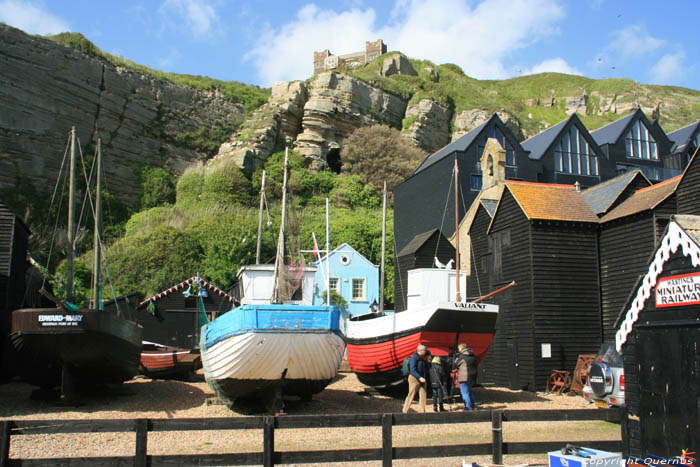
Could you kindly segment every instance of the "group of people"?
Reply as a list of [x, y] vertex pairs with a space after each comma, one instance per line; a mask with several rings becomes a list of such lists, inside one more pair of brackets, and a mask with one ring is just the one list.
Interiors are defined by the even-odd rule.
[[[425, 413], [427, 398], [427, 384], [429, 379], [433, 395], [433, 408], [435, 412], [444, 411], [443, 400], [446, 396], [444, 384], [446, 378], [440, 357], [431, 355], [426, 346], [421, 344], [409, 360], [409, 367], [408, 382], [409, 390], [403, 406], [403, 413], [407, 413], [417, 393], [419, 394], [419, 410]], [[473, 352], [465, 343], [460, 343], [455, 357], [454, 366], [458, 372], [456, 378], [459, 383], [460, 391], [466, 410], [473, 410], [475, 406], [472, 385], [476, 380], [477, 374], [477, 363]]]

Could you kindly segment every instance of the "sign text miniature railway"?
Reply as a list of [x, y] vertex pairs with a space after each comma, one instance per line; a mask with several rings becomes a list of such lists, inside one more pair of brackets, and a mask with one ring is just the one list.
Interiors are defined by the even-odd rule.
[[41, 327], [72, 327], [79, 326], [83, 319], [83, 314], [75, 314], [67, 315], [59, 314], [50, 314], [48, 315], [38, 315], [38, 321]]
[[685, 275], [673, 276], [660, 279], [657, 284], [655, 292], [656, 300], [656, 307], [682, 306], [696, 304], [700, 304], [700, 273], [694, 273]]

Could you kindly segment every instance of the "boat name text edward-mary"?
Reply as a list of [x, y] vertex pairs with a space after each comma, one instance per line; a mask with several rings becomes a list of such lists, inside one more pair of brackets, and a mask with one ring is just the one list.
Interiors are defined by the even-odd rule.
[[38, 315], [38, 322], [43, 326], [77, 326], [81, 323], [83, 319], [83, 315], [81, 314], [66, 315], [60, 314], [54, 314], [50, 315]]

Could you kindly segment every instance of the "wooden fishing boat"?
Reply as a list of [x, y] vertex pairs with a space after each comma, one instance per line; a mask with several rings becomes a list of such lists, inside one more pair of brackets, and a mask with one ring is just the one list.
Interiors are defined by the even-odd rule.
[[219, 397], [229, 405], [239, 398], [252, 396], [272, 405], [281, 394], [298, 396], [307, 399], [323, 390], [336, 375], [345, 349], [343, 330], [344, 316], [336, 307], [321, 306], [257, 304], [240, 306], [203, 327], [201, 346], [202, 360], [206, 381]]
[[144, 341], [141, 353], [139, 372], [151, 378], [184, 378], [188, 377], [201, 366], [201, 357], [198, 349], [187, 349], [176, 347], [163, 345], [148, 341]]
[[[285, 255], [284, 240], [288, 155], [285, 156], [281, 223], [275, 264], [259, 264], [242, 267], [238, 274], [241, 306], [222, 315], [202, 328], [200, 346], [205, 378], [208, 384], [223, 402], [230, 406], [239, 398], [252, 398], [260, 400], [272, 412], [280, 412], [282, 408], [282, 394], [293, 395], [308, 399], [325, 388], [336, 375], [345, 350], [345, 312], [334, 306], [312, 306], [315, 268], [301, 264], [289, 267], [282, 261]], [[261, 208], [264, 197], [264, 191], [261, 195]], [[258, 236], [263, 232], [260, 223]]]
[[[482, 360], [493, 339], [499, 306], [482, 302], [490, 295], [473, 301], [462, 300], [461, 290], [466, 290], [466, 274], [459, 270], [459, 222], [456, 228], [456, 269], [452, 270], [435, 259], [438, 269], [425, 268], [408, 271], [407, 296], [407, 310], [394, 313], [384, 313], [382, 300], [379, 310], [350, 318], [346, 326], [347, 340], [347, 357], [348, 365], [362, 383], [376, 388], [386, 388], [404, 383], [406, 379], [401, 370], [404, 360], [413, 354], [419, 344], [426, 345], [434, 356], [448, 357], [450, 362], [459, 342], [465, 342], [473, 350], [478, 362]], [[459, 219], [457, 210], [459, 189], [457, 160], [455, 158], [455, 221]], [[516, 284], [512, 283], [503, 290]]]
[[137, 373], [141, 350], [142, 328], [135, 322], [127, 319], [117, 307], [114, 311], [101, 310], [100, 287], [101, 241], [101, 146], [98, 138], [96, 159], [97, 173], [94, 240], [93, 309], [81, 309], [72, 304], [73, 298], [72, 268], [75, 244], [74, 228], [74, 184], [76, 168], [76, 133], [75, 128], [71, 130], [69, 176], [68, 238], [66, 302], [52, 297], [58, 308], [35, 308], [15, 310], [12, 315], [11, 342], [16, 355], [17, 369], [28, 381], [46, 388], [60, 386], [62, 397], [71, 399], [79, 386], [110, 382], [118, 383], [128, 380]]

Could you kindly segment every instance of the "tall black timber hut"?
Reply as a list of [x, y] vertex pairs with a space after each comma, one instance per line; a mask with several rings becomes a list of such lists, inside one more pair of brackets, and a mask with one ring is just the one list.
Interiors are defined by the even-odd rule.
[[647, 459], [650, 455], [667, 458], [680, 456], [684, 450], [696, 451], [700, 443], [700, 216], [677, 215], [672, 217], [648, 265], [646, 273], [634, 288], [617, 321], [616, 345], [623, 355], [626, 406], [622, 424], [623, 454]]
[[[501, 306], [493, 342], [480, 368], [480, 380], [516, 389], [542, 390], [552, 370], [574, 368], [579, 354], [596, 352], [601, 342], [598, 283], [597, 217], [574, 186], [507, 181], [484, 238], [483, 225], [488, 219], [488, 208], [479, 209], [470, 231], [475, 247], [474, 261], [486, 275], [480, 273], [479, 280], [488, 282], [490, 290], [500, 287], [515, 279], [518, 285], [493, 298]], [[473, 270], [468, 280], [470, 289], [477, 283]]]
[[599, 235], [601, 311], [604, 341], [611, 342], [615, 332], [614, 323], [632, 288], [640, 275], [646, 270], [647, 262], [662, 234], [672, 214], [676, 214], [676, 200], [675, 191], [681, 176], [660, 183], [639, 189], [602, 217]]
[[408, 286], [408, 271], [413, 269], [434, 267], [434, 261], [435, 257], [445, 265], [451, 260], [455, 259], [456, 251], [454, 247], [437, 228], [433, 230], [417, 235], [396, 255], [395, 262], [394, 298], [395, 302], [395, 311], [399, 312], [406, 310]]
[[210, 319], [228, 311], [234, 306], [234, 297], [208, 282], [194, 276], [159, 293], [140, 302], [137, 308], [137, 322], [143, 326], [143, 340], [163, 345], [189, 349], [197, 347], [198, 315], [200, 311], [197, 295], [182, 293], [190, 289], [195, 282], [199, 281], [200, 296], [204, 305], [204, 310]]
[[0, 381], [4, 377], [8, 367], [7, 363], [9, 343], [9, 336], [11, 328], [11, 315], [13, 310], [21, 308], [25, 291], [25, 273], [27, 269], [27, 249], [30, 232], [26, 225], [4, 204], [0, 201]]

